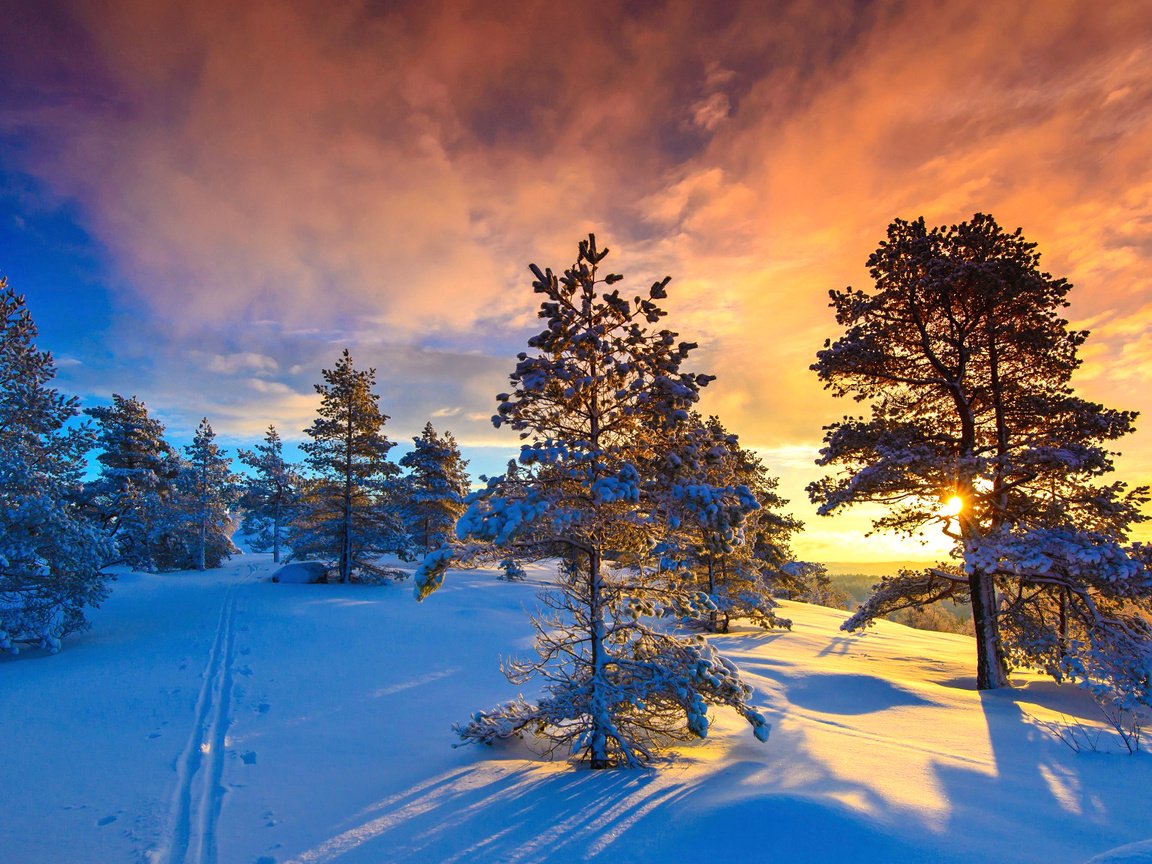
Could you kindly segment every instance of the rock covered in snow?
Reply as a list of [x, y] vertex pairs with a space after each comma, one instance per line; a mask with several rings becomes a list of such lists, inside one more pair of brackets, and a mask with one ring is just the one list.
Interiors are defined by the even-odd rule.
[[309, 584], [322, 582], [326, 580], [328, 568], [325, 564], [318, 562], [295, 562], [280, 568], [272, 576], [272, 582], [303, 584]]

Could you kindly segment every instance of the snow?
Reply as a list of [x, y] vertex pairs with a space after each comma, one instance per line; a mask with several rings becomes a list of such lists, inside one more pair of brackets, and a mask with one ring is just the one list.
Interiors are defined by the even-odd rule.
[[455, 748], [450, 725], [517, 695], [497, 669], [501, 658], [530, 651], [531, 629], [526, 613], [548, 572], [537, 565], [522, 584], [497, 580], [498, 569], [450, 571], [443, 588], [420, 605], [406, 586], [272, 584], [270, 555], [245, 555], [207, 573], [122, 574], [89, 632], [67, 637], [62, 653], [0, 657], [0, 717], [7, 745], [0, 766], [0, 857], [6, 864], [53, 862], [213, 862], [246, 864], [408, 862], [634, 862], [720, 859], [891, 862], [1067, 862], [1148, 860], [1152, 831], [1145, 790], [1152, 787], [1152, 760], [1144, 752], [1130, 758], [1105, 731], [1098, 752], [1073, 753], [1037, 721], [1079, 722], [1104, 728], [1086, 693], [1025, 674], [1015, 690], [981, 694], [973, 691], [972, 642], [964, 636], [914, 631], [883, 620], [863, 636], [840, 633], [845, 612], [785, 602], [791, 633], [737, 626], [732, 634], [711, 638], [740, 668], [773, 727], [768, 743], [757, 742], [742, 718], [720, 710], [706, 742], [679, 748], [655, 770], [593, 772], [542, 758], [525, 745]]

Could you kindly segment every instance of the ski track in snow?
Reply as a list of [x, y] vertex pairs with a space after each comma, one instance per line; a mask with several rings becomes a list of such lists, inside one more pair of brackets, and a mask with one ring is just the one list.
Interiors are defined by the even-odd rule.
[[232, 696], [236, 598], [237, 585], [228, 588], [222, 605], [214, 640], [202, 675], [203, 683], [195, 705], [195, 719], [188, 741], [176, 764], [176, 780], [166, 853], [157, 858], [164, 864], [217, 864], [216, 828], [224, 793], [222, 782], [227, 731], [231, 722], [230, 705]]

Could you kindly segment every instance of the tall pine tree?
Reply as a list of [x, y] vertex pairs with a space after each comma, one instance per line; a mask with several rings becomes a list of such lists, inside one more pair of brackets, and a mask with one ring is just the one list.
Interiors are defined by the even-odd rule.
[[[655, 553], [669, 526], [666, 516], [677, 493], [668, 449], [708, 377], [680, 369], [694, 344], [677, 341], [675, 332], [649, 328], [667, 314], [659, 307], [669, 278], [652, 285], [646, 297], [630, 300], [600, 288], [620, 282], [620, 275], [599, 273], [605, 254], [591, 236], [580, 244], [577, 262], [560, 277], [532, 265], [534, 291], [545, 296], [539, 313], [547, 328], [528, 342], [534, 353], [521, 353], [511, 380], [513, 392], [499, 395], [495, 426], [510, 425], [525, 440], [519, 460], [524, 470], [513, 484], [502, 474], [473, 496], [457, 532], [513, 549], [529, 547], [562, 554], [567, 566], [559, 593], [549, 599], [556, 615], [535, 621], [537, 660], [513, 663], [506, 670], [515, 684], [536, 676], [544, 681], [545, 695], [533, 704], [519, 698], [457, 727], [463, 740], [483, 742], [524, 733], [541, 735], [586, 757], [593, 768], [646, 763], [671, 738], [706, 735], [708, 703], [729, 705], [748, 720], [762, 741], [769, 731], [763, 717], [746, 703], [750, 693], [733, 665], [717, 655], [703, 637], [683, 638], [649, 624], [650, 616], [679, 616], [694, 611], [696, 592], [661, 577]], [[418, 572], [418, 591], [423, 595], [438, 586], [450, 555], [434, 552]]]
[[98, 606], [108, 593], [109, 577], [101, 570], [111, 551], [104, 533], [83, 516], [78, 503], [86, 454], [94, 442], [89, 427], [67, 425], [79, 412], [77, 399], [62, 395], [50, 385], [56, 373], [52, 355], [35, 347], [37, 330], [23, 300], [0, 277], [0, 650], [16, 652], [23, 643], [58, 651], [63, 636], [87, 626], [84, 608]]
[[[875, 527], [911, 534], [936, 525], [956, 541], [954, 560], [940, 566], [885, 579], [846, 627], [852, 630], [896, 610], [947, 598], [971, 603], [976, 634], [978, 688], [1006, 687], [1008, 663], [1037, 667], [1146, 702], [1152, 678], [1152, 634], [1147, 613], [1152, 582], [1141, 551], [1123, 546], [1148, 492], [1098, 480], [1113, 469], [1110, 442], [1131, 432], [1135, 413], [1109, 409], [1076, 397], [1069, 383], [1088, 332], [1072, 330], [1060, 315], [1071, 285], [1040, 270], [1035, 244], [1004, 230], [990, 216], [978, 214], [970, 221], [943, 229], [897, 219], [868, 263], [876, 289], [831, 291], [832, 306], [845, 333], [818, 353], [814, 369], [832, 392], [871, 402], [870, 418], [848, 418], [828, 426], [819, 463], [837, 471], [808, 488], [824, 515], [861, 502], [883, 502], [888, 508]], [[942, 510], [941, 502], [953, 498], [962, 503], [958, 512]]]
[[312, 476], [305, 487], [289, 538], [293, 558], [319, 557], [333, 562], [339, 582], [347, 583], [356, 572], [373, 577], [389, 575], [372, 560], [384, 553], [404, 550], [408, 541], [399, 517], [393, 480], [400, 473], [397, 465], [386, 458], [393, 445], [382, 431], [388, 417], [380, 411], [375, 386], [375, 369], [355, 370], [350, 353], [346, 348], [334, 369], [321, 371], [325, 383], [314, 385], [322, 400], [317, 412], [319, 416], [305, 432], [311, 440], [302, 444]]

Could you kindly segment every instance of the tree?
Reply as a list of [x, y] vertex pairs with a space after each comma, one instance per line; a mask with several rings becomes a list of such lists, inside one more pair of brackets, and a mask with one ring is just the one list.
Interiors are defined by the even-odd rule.
[[[1138, 609], [1148, 596], [1151, 581], [1138, 551], [1122, 548], [1130, 526], [1139, 521], [1148, 490], [1097, 482], [1114, 467], [1106, 444], [1132, 431], [1135, 413], [1110, 409], [1075, 397], [1069, 383], [1088, 331], [1071, 331], [1060, 313], [1071, 285], [1040, 270], [1036, 245], [1025, 240], [1020, 230], [1006, 234], [991, 216], [978, 214], [970, 221], [946, 228], [927, 229], [923, 220], [894, 222], [868, 263], [875, 291], [830, 291], [842, 335], [819, 352], [812, 368], [835, 394], [871, 402], [871, 418], [846, 418], [827, 427], [819, 464], [839, 470], [808, 487], [822, 515], [865, 501], [889, 505], [874, 527], [912, 534], [937, 524], [957, 543], [953, 562], [887, 579], [845, 627], [852, 630], [893, 611], [946, 598], [971, 603], [977, 643], [979, 689], [1005, 686], [1008, 662], [1038, 667], [1097, 686], [1104, 677], [1135, 676], [1108, 686], [1148, 691], [1148, 626]], [[1110, 661], [1126, 654], [1138, 659], [1121, 674]]]
[[[795, 560], [789, 544], [791, 536], [802, 528], [800, 521], [778, 511], [787, 503], [777, 492], [778, 480], [770, 476], [760, 458], [740, 445], [738, 436], [727, 431], [717, 417], [701, 418], [695, 413], [679, 444], [681, 454], [690, 455], [696, 474], [682, 478], [683, 500], [695, 506], [677, 508], [676, 525], [663, 552], [665, 566], [692, 574], [711, 601], [706, 624], [714, 632], [727, 632], [731, 617], [745, 617], [766, 628], [791, 626], [791, 622], [775, 615], [776, 595], [799, 599], [806, 596], [812, 582], [820, 573], [819, 566]], [[736, 507], [697, 506], [700, 489], [713, 499], [719, 493], [736, 500]], [[755, 503], [754, 508], [738, 505], [745, 498]]]
[[91, 506], [115, 542], [117, 559], [136, 569], [155, 570], [161, 547], [166, 545], [159, 526], [180, 469], [180, 459], [165, 438], [163, 423], [149, 416], [146, 405], [134, 396], [127, 399], [114, 393], [112, 405], [84, 409], [97, 422], [99, 443], [102, 449], [97, 459], [101, 466], [100, 476], [88, 486], [87, 493]]
[[79, 412], [77, 399], [64, 396], [49, 385], [56, 375], [52, 355], [35, 347], [37, 329], [24, 302], [0, 277], [0, 649], [16, 653], [23, 643], [58, 651], [65, 635], [87, 627], [84, 608], [98, 606], [108, 596], [110, 578], [101, 568], [110, 551], [105, 534], [83, 516], [79, 504], [86, 454], [94, 443], [90, 427], [67, 425]]
[[469, 480], [466, 471], [467, 461], [462, 458], [459, 448], [450, 432], [440, 437], [428, 421], [420, 436], [414, 437], [414, 450], [401, 458], [399, 465], [410, 470], [405, 483], [404, 522], [413, 542], [428, 552], [454, 539], [455, 523], [465, 510], [463, 502], [469, 490]]
[[[564, 550], [560, 592], [551, 596], [552, 617], [535, 621], [537, 661], [512, 663], [505, 669], [513, 683], [542, 678], [545, 693], [535, 704], [518, 699], [456, 727], [464, 741], [487, 742], [525, 732], [542, 736], [587, 758], [592, 768], [643, 764], [670, 738], [706, 735], [708, 703], [729, 705], [746, 718], [761, 741], [769, 730], [764, 718], [746, 703], [750, 693], [733, 665], [719, 656], [702, 637], [684, 638], [648, 625], [651, 615], [677, 617], [698, 612], [699, 595], [657, 568], [657, 547], [669, 529], [668, 517], [677, 493], [668, 446], [710, 377], [680, 370], [694, 344], [677, 341], [675, 332], [649, 328], [667, 314], [659, 306], [669, 279], [653, 283], [646, 298], [625, 299], [618, 290], [600, 291], [622, 280], [618, 274], [598, 275], [606, 253], [591, 236], [580, 244], [577, 262], [560, 277], [532, 265], [535, 292], [545, 295], [539, 314], [547, 323], [510, 375], [513, 392], [500, 395], [494, 426], [507, 425], [521, 434], [521, 472], [514, 484], [502, 474], [473, 495], [456, 531], [462, 539], [473, 537], [516, 549]], [[418, 572], [418, 592], [423, 596], [439, 585], [452, 553], [434, 551]]]
[[192, 444], [185, 447], [187, 461], [181, 473], [179, 486], [184, 498], [183, 518], [190, 530], [193, 551], [191, 556], [197, 569], [203, 571], [210, 565], [216, 567], [237, 550], [231, 541], [232, 521], [230, 509], [237, 499], [236, 479], [229, 469], [230, 461], [215, 442], [215, 434], [207, 418], [203, 418], [196, 430]]
[[350, 582], [353, 572], [375, 576], [387, 575], [370, 560], [380, 554], [404, 549], [408, 540], [396, 512], [397, 504], [391, 482], [400, 469], [386, 458], [393, 444], [381, 431], [388, 418], [379, 410], [378, 395], [374, 393], [375, 369], [355, 370], [349, 350], [345, 349], [334, 369], [321, 371], [325, 382], [314, 386], [322, 399], [317, 418], [305, 432], [311, 440], [302, 444], [312, 476], [302, 492], [300, 508], [293, 522], [289, 541], [294, 559], [316, 556], [334, 560], [339, 582]]
[[241, 528], [250, 536], [250, 545], [256, 551], [272, 550], [274, 562], [280, 563], [280, 552], [287, 526], [298, 497], [300, 478], [292, 466], [283, 458], [283, 443], [275, 427], [270, 425], [265, 435], [264, 443], [255, 445], [254, 450], [237, 450], [238, 458], [256, 472], [248, 478], [242, 503], [247, 508]]

